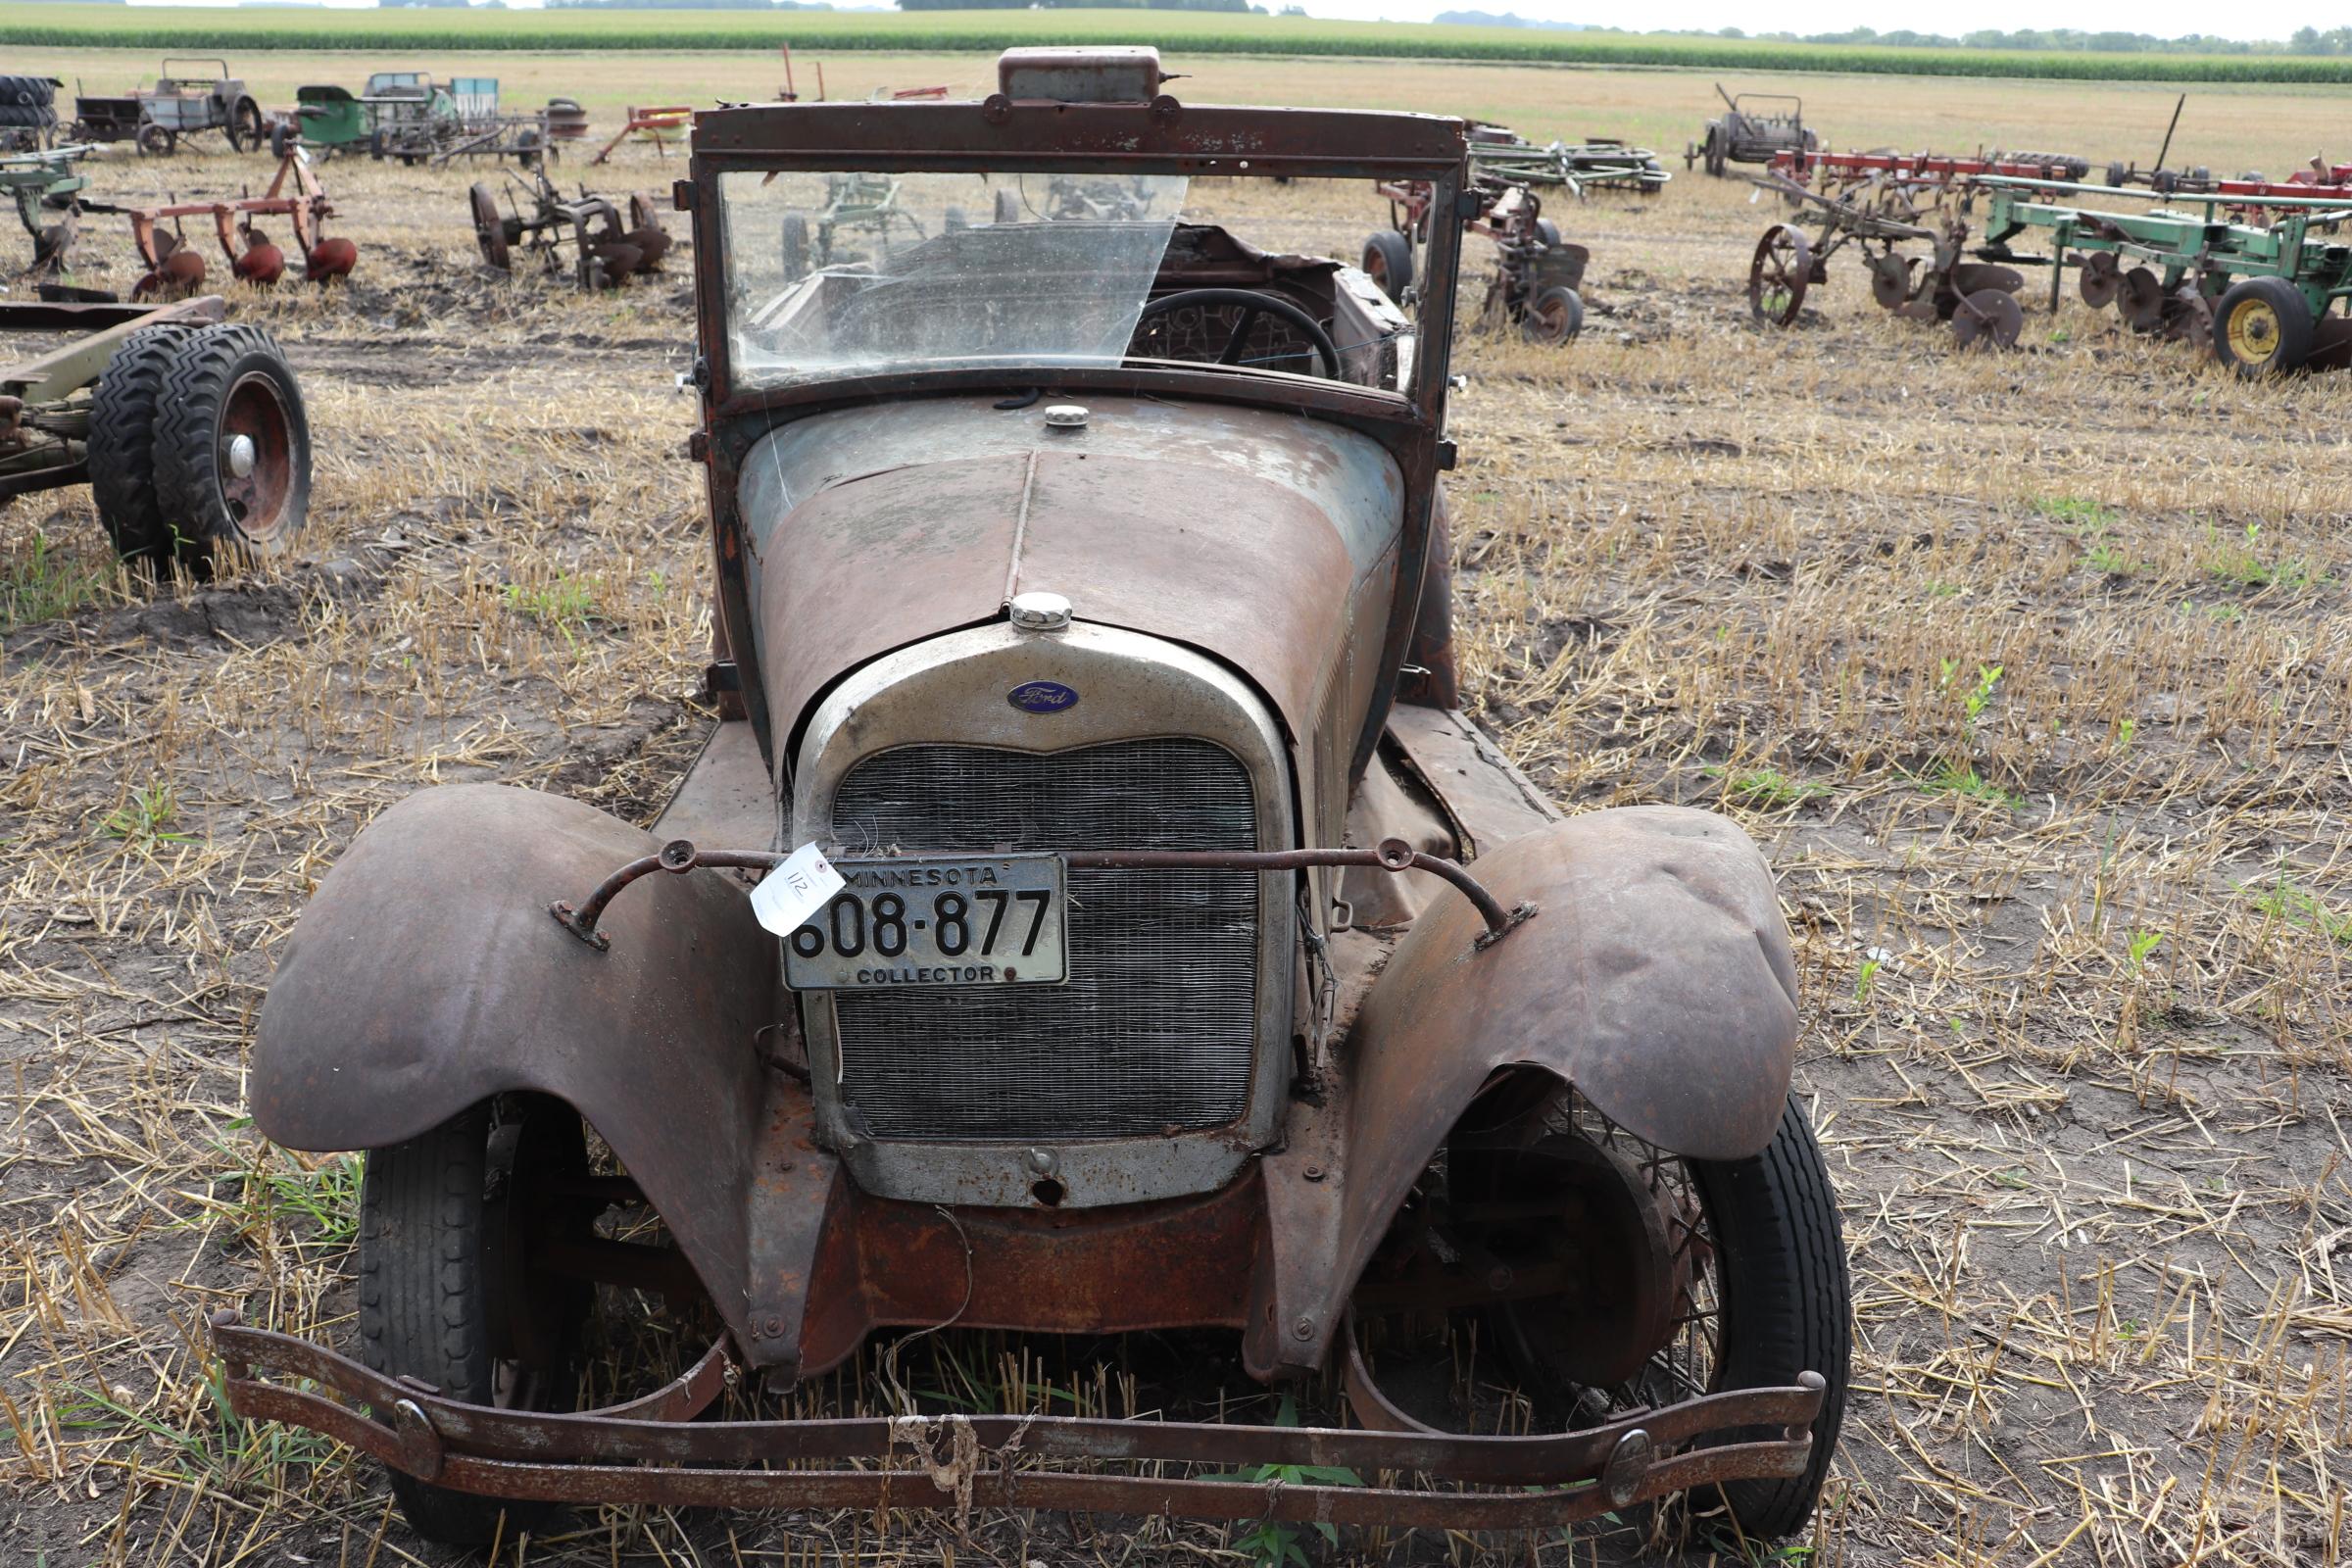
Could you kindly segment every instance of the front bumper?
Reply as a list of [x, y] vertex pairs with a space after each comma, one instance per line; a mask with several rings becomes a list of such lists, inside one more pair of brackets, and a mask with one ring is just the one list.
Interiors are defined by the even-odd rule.
[[[211, 1322], [229, 1405], [242, 1418], [285, 1421], [322, 1433], [416, 1478], [458, 1491], [513, 1499], [683, 1507], [1022, 1508], [1472, 1530], [1512, 1530], [1566, 1525], [1672, 1493], [1730, 1480], [1795, 1477], [1805, 1469], [1826, 1385], [1809, 1371], [1794, 1386], [1719, 1393], [1565, 1436], [1453, 1436], [1426, 1429], [1363, 1431], [1038, 1416], [913, 1416], [738, 1422], [694, 1421], [738, 1374], [724, 1340], [678, 1379], [646, 1398], [582, 1414], [529, 1414], [462, 1403], [291, 1337], [242, 1326], [232, 1311]], [[1368, 1479], [1401, 1475], [1416, 1485], [1319, 1486], [1136, 1473], [1168, 1464], [1212, 1465], [1225, 1475], [1269, 1466], [1344, 1466]], [[1386, 1426], [1404, 1424], [1349, 1354], [1347, 1379], [1358, 1417]], [[265, 1380], [262, 1373], [308, 1380], [323, 1393]], [[1048, 1460], [1105, 1466], [1085, 1471], [1040, 1468]], [[1750, 1440], [1691, 1445], [1737, 1433]]]

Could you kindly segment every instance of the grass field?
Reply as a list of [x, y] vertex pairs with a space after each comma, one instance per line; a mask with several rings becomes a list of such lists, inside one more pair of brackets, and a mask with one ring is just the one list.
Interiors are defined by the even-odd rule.
[[[1768, 1559], [1869, 1568], [2310, 1567], [2352, 1553], [2352, 781], [2342, 744], [2352, 713], [2352, 374], [2246, 385], [2075, 303], [2031, 302], [2020, 351], [1988, 358], [1878, 310], [1849, 256], [1788, 332], [1752, 327], [1740, 289], [1757, 233], [1783, 212], [1675, 164], [1667, 192], [1552, 209], [1592, 257], [1586, 335], [1564, 351], [1472, 330], [1456, 350], [1455, 564], [1468, 703], [1564, 807], [1673, 801], [1729, 810], [1767, 848], [1797, 941], [1806, 1027], [1796, 1077], [1838, 1184], [1858, 1300], [1854, 1405], [1815, 1531]], [[243, 1123], [245, 1052], [276, 954], [317, 880], [371, 815], [424, 783], [490, 778], [561, 791], [645, 820], [711, 721], [691, 697], [710, 645], [702, 477], [684, 462], [693, 302], [683, 275], [595, 299], [481, 269], [464, 216], [467, 173], [336, 161], [324, 172], [362, 265], [347, 290], [231, 291], [235, 314], [274, 329], [302, 373], [319, 457], [313, 523], [295, 560], [201, 588], [124, 580], [77, 490], [0, 509], [0, 1562], [56, 1565], [443, 1564], [388, 1518], [380, 1473], [325, 1443], [221, 1419], [195, 1344], [213, 1309], [350, 1343], [356, 1162], [268, 1148]], [[583, 1510], [501, 1563], [1250, 1565], [1248, 1531], [1029, 1514], [939, 1519]], [[1700, 74], [1175, 57], [1189, 97], [1436, 108], [1679, 146], [1712, 102]], [[2152, 86], [1817, 78], [1802, 87], [1831, 141], [2152, 155], [2172, 95]], [[802, 1405], [895, 1409], [903, 1389], [1008, 1409], [1133, 1409], [1139, 1369], [1074, 1349], [953, 1332], [856, 1365]], [[744, 56], [526, 55], [476, 61], [522, 98], [572, 90], [606, 121], [620, 102], [769, 91], [772, 63]], [[2244, 88], [2192, 95], [2174, 160], [2284, 170], [2345, 114], [2339, 90]], [[1383, 205], [1361, 191], [1197, 190], [1261, 242], [1352, 258]], [[1575, 1566], [1633, 1554], [1623, 1531], [1561, 1541], [1348, 1537], [1340, 1560]], [[260, 161], [122, 156], [96, 165], [97, 194], [115, 201], [258, 185]], [[988, 79], [984, 57], [864, 54], [827, 60], [838, 90]], [[348, 56], [254, 56], [270, 99], [368, 69]], [[611, 171], [563, 170], [605, 193], [660, 188], [677, 166], [631, 148]], [[96, 87], [141, 68], [128, 52], [11, 55]], [[135, 273], [119, 219], [87, 227], [88, 281], [124, 286]], [[1271, 1401], [1239, 1375], [1217, 1393], [1237, 1417], [1269, 1418]], [[1207, 1366], [1231, 1357], [1215, 1337], [1174, 1347]]]
[[1221, 16], [1168, 11], [985, 11], [872, 15], [666, 11], [564, 12], [423, 9], [290, 11], [249, 7], [110, 7], [19, 0], [0, 12], [0, 45], [205, 49], [428, 48], [453, 50], [769, 49], [781, 41], [806, 49], [995, 50], [1017, 44], [1149, 42], [1193, 52], [1545, 63], [1628, 68], [1676, 67], [1766, 72], [1818, 71], [1893, 74], [2206, 82], [2352, 82], [2352, 61], [2309, 57], [2082, 53], [1789, 44], [1756, 40]]

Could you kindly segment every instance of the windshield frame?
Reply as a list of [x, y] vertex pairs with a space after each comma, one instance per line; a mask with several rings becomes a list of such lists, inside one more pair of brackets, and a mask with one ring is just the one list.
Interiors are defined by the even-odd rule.
[[1428, 181], [1434, 188], [1433, 212], [1454, 211], [1462, 187], [1467, 136], [1461, 121], [1398, 113], [1177, 105], [1174, 99], [1113, 104], [1012, 103], [1000, 95], [979, 103], [777, 104], [705, 111], [695, 119], [690, 184], [695, 226], [699, 344], [713, 421], [757, 410], [900, 394], [1023, 385], [1046, 373], [1058, 385], [1105, 387], [1315, 410], [1362, 418], [1398, 419], [1435, 430], [1442, 420], [1460, 240], [1459, 224], [1432, 223], [1414, 335], [1414, 377], [1401, 396], [1310, 375], [1150, 361], [1102, 367], [999, 365], [943, 369], [910, 367], [778, 386], [738, 386], [725, 312], [725, 212], [718, 176], [731, 172], [1138, 174]]

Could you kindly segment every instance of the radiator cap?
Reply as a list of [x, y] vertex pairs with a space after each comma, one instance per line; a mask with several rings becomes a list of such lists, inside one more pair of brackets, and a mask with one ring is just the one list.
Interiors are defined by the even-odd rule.
[[1018, 594], [1009, 603], [1009, 618], [1014, 628], [1026, 632], [1049, 632], [1066, 630], [1072, 622], [1072, 605], [1066, 597], [1054, 592], [1032, 591]]

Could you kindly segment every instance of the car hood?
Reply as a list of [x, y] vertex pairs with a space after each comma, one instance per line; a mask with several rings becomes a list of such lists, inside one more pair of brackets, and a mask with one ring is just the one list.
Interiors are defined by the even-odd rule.
[[738, 468], [750, 593], [766, 703], [780, 752], [818, 696], [864, 661], [937, 634], [1000, 617], [1013, 594], [1050, 590], [1070, 599], [1076, 617], [1164, 637], [1223, 660], [1260, 687], [1296, 739], [1341, 723], [1350, 744], [1373, 682], [1395, 573], [1403, 504], [1402, 476], [1385, 449], [1364, 434], [1277, 411], [1090, 396], [1082, 428], [1049, 428], [1045, 403], [1004, 410], [989, 398], [926, 400], [821, 414], [779, 428], [752, 446]]

